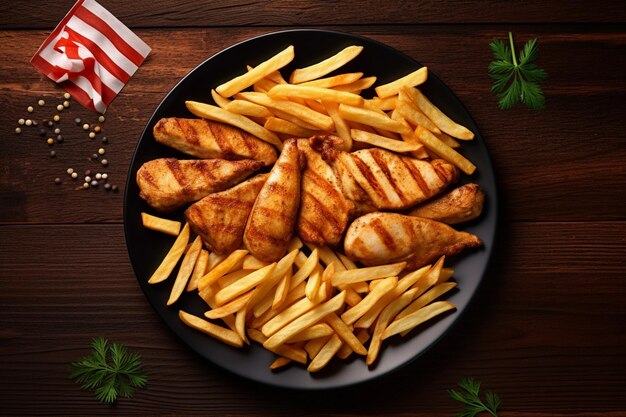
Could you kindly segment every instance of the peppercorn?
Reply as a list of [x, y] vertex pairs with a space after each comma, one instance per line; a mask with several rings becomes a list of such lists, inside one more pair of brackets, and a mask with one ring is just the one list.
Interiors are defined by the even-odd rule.
[[45, 101], [42, 99], [41, 98], [38, 102], [39, 107], [40, 106], [44, 106], [45, 105]]

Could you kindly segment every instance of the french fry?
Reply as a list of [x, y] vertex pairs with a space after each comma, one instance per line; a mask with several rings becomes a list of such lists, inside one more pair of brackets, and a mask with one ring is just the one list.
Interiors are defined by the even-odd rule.
[[230, 102], [230, 100], [221, 96], [213, 89], [212, 88], [211, 93], [212, 97], [216, 105], [223, 109], [227, 109], [226, 108]]
[[354, 324], [354, 328], [370, 328], [378, 316], [379, 313], [392, 301], [398, 298], [423, 277], [432, 268], [428, 265], [409, 273], [400, 279], [398, 280], [398, 284], [393, 290], [386, 294], [365, 314]]
[[344, 266], [346, 270], [348, 270], [357, 269], [357, 265], [350, 259], [345, 255], [337, 251], [337, 255], [340, 260]]
[[299, 251], [295, 258], [294, 263], [298, 268], [301, 268], [303, 266], [307, 259], [307, 256], [301, 251]]
[[395, 110], [409, 122], [415, 126], [422, 126], [434, 133], [441, 133], [440, 129], [423, 113], [419, 109], [409, 98], [404, 99], [404, 94], [405, 90], [402, 90], [400, 94], [401, 99], [399, 99]]
[[304, 348], [307, 353], [310, 359], [314, 359], [315, 357], [321, 350], [326, 343], [333, 335], [320, 338], [312, 339], [305, 343]]
[[301, 104], [293, 102], [288, 100], [271, 98], [266, 94], [250, 92], [243, 92], [237, 96], [268, 108], [279, 110], [284, 113], [294, 116], [310, 125], [305, 127], [313, 126], [316, 129], [328, 131], [332, 129], [333, 125], [332, 119], [328, 116], [317, 112]]
[[272, 132], [268, 130], [246, 117], [238, 114], [232, 113], [219, 107], [204, 103], [192, 101], [186, 101], [185, 103], [189, 111], [195, 115], [204, 118], [217, 121], [235, 126], [267, 142], [276, 146], [280, 149], [282, 148], [282, 143], [278, 137]]
[[461, 144], [456, 140], [450, 136], [445, 133], [435, 133], [433, 132], [435, 136], [441, 140], [444, 143], [450, 147], [454, 149], [462, 147], [461, 146]]
[[156, 231], [161, 232], [173, 236], [177, 236], [180, 232], [181, 226], [181, 222], [158, 217], [142, 212], [141, 215], [142, 220], [142, 224], [145, 228]]
[[224, 275], [217, 280], [217, 286], [221, 289], [231, 285], [231, 284], [249, 274], [255, 270], [251, 269], [238, 269]]
[[254, 270], [262, 268], [268, 265], [269, 265], [269, 263], [262, 261], [255, 257], [251, 254], [247, 254], [243, 259], [243, 263], [242, 268], [245, 269], [250, 269]]
[[351, 324], [358, 320], [362, 316], [371, 308], [374, 306], [377, 301], [396, 286], [398, 281], [397, 277], [389, 277], [381, 280], [380, 284], [375, 287], [371, 292], [367, 294], [365, 298], [358, 304], [344, 312], [341, 316], [341, 319], [347, 324]]
[[149, 284], [155, 284], [164, 281], [169, 277], [181, 256], [189, 240], [190, 230], [189, 225], [186, 223], [170, 249], [160, 264], [148, 281]]
[[465, 173], [471, 175], [476, 170], [476, 166], [469, 160], [447, 145], [429, 131], [421, 126], [418, 126], [415, 132], [416, 135], [425, 146], [443, 158], [455, 165]]
[[168, 307], [177, 301], [187, 285], [194, 268], [202, 246], [202, 242], [200, 236], [197, 236], [184, 257], [178, 272], [167, 303]]
[[[300, 267], [297, 272], [293, 276], [291, 282], [291, 289], [298, 285], [306, 279], [313, 271], [318, 263], [319, 259], [318, 250], [314, 249], [311, 254]], [[302, 252], [298, 253], [304, 256]]]
[[219, 319], [231, 314], [233, 314], [244, 309], [253, 295], [254, 291], [250, 291], [217, 308], [205, 312], [205, 317], [209, 319]]
[[281, 84], [274, 87], [267, 93], [269, 97], [281, 99], [289, 98], [290, 99], [295, 98], [321, 100], [347, 104], [355, 106], [363, 106], [364, 100], [360, 95], [352, 93], [325, 88], [312, 86], [307, 86], [288, 84]]
[[275, 370], [283, 367], [293, 362], [291, 359], [282, 356], [277, 358], [270, 365], [270, 369]]
[[387, 111], [396, 109], [398, 97], [397, 95], [393, 95], [385, 98], [375, 97], [371, 99], [365, 101], [365, 107], [370, 108], [368, 109]]
[[423, 67], [389, 83], [376, 87], [375, 90], [378, 97], [383, 98], [389, 97], [398, 94], [402, 87], [407, 86], [414, 87], [423, 83], [427, 80], [428, 74], [427, 67]]
[[386, 115], [384, 115], [374, 110], [342, 104], [340, 104], [338, 110], [341, 117], [347, 120], [362, 123], [374, 127], [400, 133], [406, 133], [410, 132], [410, 128], [401, 123], [390, 118]]
[[299, 250], [293, 250], [278, 261], [275, 269], [270, 275], [258, 288], [254, 298], [250, 302], [254, 316], [258, 317], [271, 307], [273, 300], [273, 296], [269, 293], [272, 288], [274, 288], [292, 266]]
[[272, 114], [267, 108], [254, 103], [248, 101], [235, 99], [231, 101], [226, 105], [225, 110], [246, 116], [261, 117], [261, 118], [268, 117], [272, 116]]
[[367, 352], [366, 363], [368, 365], [372, 365], [378, 357], [382, 341], [382, 336], [383, 332], [396, 315], [413, 300], [418, 290], [416, 287], [407, 291], [394, 300], [384, 308], [377, 320]]
[[322, 278], [323, 270], [321, 266], [317, 264], [308, 279], [306, 283], [305, 292], [306, 297], [310, 300], [315, 302], [317, 294], [322, 283]]
[[243, 340], [237, 333], [233, 331], [214, 324], [210, 322], [190, 314], [180, 309], [179, 313], [179, 317], [184, 323], [190, 327], [203, 332], [233, 347], [243, 347]]
[[359, 269], [336, 272], [332, 280], [332, 284], [336, 286], [380, 279], [389, 277], [396, 276], [406, 267], [406, 262], [400, 262], [396, 263], [371, 267], [359, 268]]
[[291, 282], [292, 274], [292, 268], [289, 268], [287, 272], [284, 276], [279, 282], [276, 288], [273, 301], [271, 308], [276, 309], [280, 307], [284, 303], [287, 298], [289, 291]]
[[474, 138], [474, 133], [465, 127], [455, 122], [446, 115], [426, 98], [422, 92], [417, 89], [410, 89], [410, 97], [426, 116], [438, 126], [440, 130], [456, 138], [464, 140], [470, 140]]
[[[355, 332], [355, 335], [361, 344], [365, 344], [370, 337], [370, 335], [366, 329], [360, 329]], [[337, 354], [340, 359], [346, 359], [354, 352], [348, 345], [344, 343]]]
[[334, 313], [330, 313], [326, 319], [326, 321], [332, 328], [341, 339], [355, 352], [360, 355], [367, 355], [367, 350], [354, 334], [348, 325], [340, 318]]
[[290, 82], [293, 84], [298, 84], [317, 79], [324, 76], [346, 64], [359, 55], [363, 48], [362, 46], [349, 46], [336, 54], [322, 61], [307, 67], [294, 70], [290, 77]]
[[325, 268], [322, 277], [322, 282], [320, 292], [323, 292], [323, 300], [327, 300], [331, 298], [333, 294], [333, 287], [331, 281], [332, 277], [334, 276], [336, 263], [333, 262]]
[[365, 77], [351, 83], [337, 86], [333, 88], [339, 91], [343, 91], [347, 92], [358, 93], [369, 88], [376, 82], [377, 79], [374, 75], [369, 77]]
[[254, 317], [250, 326], [251, 328], [261, 329], [265, 324], [278, 315], [290, 307], [297, 301], [306, 298], [304, 293], [305, 283], [303, 282], [289, 292], [285, 301], [281, 307], [276, 309], [270, 309], [266, 310], [263, 314], [257, 317]]
[[236, 281], [231, 285], [220, 290], [215, 296], [215, 301], [218, 306], [220, 306], [242, 294], [250, 290], [262, 282], [273, 272], [276, 267], [276, 263], [272, 263], [247, 275]]
[[283, 119], [275, 117], [269, 117], [263, 126], [267, 129], [274, 132], [281, 133], [294, 137], [310, 137], [316, 134], [315, 130], [308, 129], [298, 125], [288, 120]]
[[456, 307], [451, 303], [444, 301], [437, 301], [401, 319], [392, 322], [384, 331], [381, 338], [384, 340], [396, 334], [411, 330], [423, 323], [430, 320], [435, 317], [448, 311], [454, 310]]
[[[303, 349], [297, 348], [287, 345], [281, 345], [271, 348], [265, 348], [276, 354], [290, 359], [294, 361], [299, 363], [306, 364], [307, 352]], [[251, 339], [261, 344], [265, 345], [267, 338], [260, 332], [254, 329], [249, 329], [248, 334]]]
[[[425, 159], [429, 157], [429, 156], [425, 148], [421, 143], [413, 131], [409, 133], [401, 134], [402, 139], [406, 142], [412, 144], [418, 144], [422, 146], [421, 148], [415, 151], [411, 152], [412, 156], [419, 159]], [[410, 124], [406, 120], [396, 109], [391, 112], [391, 118], [400, 122], [404, 124], [410, 128]]]
[[390, 139], [380, 135], [356, 129], [351, 129], [350, 133], [353, 140], [386, 149], [395, 152], [403, 153], [416, 151], [423, 147], [418, 143], [413, 144], [399, 140]]
[[215, 252], [211, 252], [209, 255], [209, 261], [207, 267], [207, 272], [208, 272], [214, 268], [228, 256], [224, 255], [218, 254]]
[[362, 299], [362, 297], [349, 285], [345, 287], [346, 295], [346, 304], [351, 307], [352, 307], [359, 303]]
[[304, 314], [297, 318], [275, 333], [264, 343], [264, 346], [270, 350], [282, 344], [291, 337], [300, 331], [318, 322], [326, 317], [327, 315], [336, 311], [345, 303], [345, 292], [341, 292], [330, 300], [322, 304], [318, 305]]
[[349, 84], [358, 80], [363, 76], [363, 72], [358, 72], [354, 73], [345, 73], [325, 78], [321, 78], [298, 84], [304, 86], [311, 86], [325, 88], [331, 88], [342, 85]]
[[295, 55], [293, 46], [290, 46], [247, 72], [217, 87], [216, 91], [224, 97], [230, 97], [239, 92], [251, 86], [258, 81], [264, 78], [268, 75], [282, 68], [290, 63], [294, 59]]
[[327, 365], [332, 358], [338, 352], [341, 347], [342, 343], [341, 339], [335, 334], [330, 338], [310, 363], [307, 369], [310, 372], [316, 372], [320, 370]]
[[198, 287], [201, 292], [205, 287], [206, 287], [216, 282], [221, 277], [229, 272], [248, 254], [248, 250], [235, 250], [229, 255], [223, 261], [218, 264], [205, 275], [198, 281]]
[[405, 317], [415, 312], [424, 307], [451, 290], [456, 287], [456, 283], [452, 282], [443, 282], [434, 286], [427, 291], [422, 294], [417, 298], [408, 306], [398, 314], [398, 319]]
[[336, 271], [345, 271], [345, 268], [335, 252], [330, 248], [326, 246], [319, 246], [307, 243], [307, 245], [311, 250], [315, 250], [315, 249], [319, 251], [319, 259], [327, 266], [332, 263], [336, 263], [335, 264]]
[[244, 343], [249, 344], [248, 340], [246, 336], [245, 320], [246, 320], [247, 309], [248, 308], [244, 307], [236, 313], [235, 318], [235, 325], [236, 331], [239, 336], [244, 342]]
[[209, 258], [209, 254], [207, 250], [201, 249], [200, 254], [199, 254], [194, 267], [193, 272], [189, 280], [186, 290], [188, 292], [192, 291], [197, 289], [197, 281], [204, 275], [205, 275], [208, 264]]
[[333, 328], [326, 323], [318, 323], [301, 331], [288, 340], [288, 343], [292, 343], [306, 341], [313, 339], [325, 337], [332, 335], [334, 332]]
[[342, 144], [337, 147], [341, 150], [350, 151], [352, 147], [352, 138], [350, 134], [350, 128], [346, 122], [339, 114], [338, 108], [339, 104], [335, 102], [331, 102], [323, 101], [322, 103], [324, 106], [328, 115], [331, 117], [334, 123], [336, 132], [339, 137], [343, 140]]

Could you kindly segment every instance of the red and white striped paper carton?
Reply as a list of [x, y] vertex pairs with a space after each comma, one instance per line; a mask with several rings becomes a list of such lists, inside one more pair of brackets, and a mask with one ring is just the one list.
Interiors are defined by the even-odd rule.
[[69, 12], [44, 42], [31, 60], [34, 67], [43, 74], [59, 84], [72, 95], [77, 102], [97, 112], [104, 113], [109, 105], [140, 66], [151, 50], [149, 46], [107, 10], [94, 0], [78, 0]]

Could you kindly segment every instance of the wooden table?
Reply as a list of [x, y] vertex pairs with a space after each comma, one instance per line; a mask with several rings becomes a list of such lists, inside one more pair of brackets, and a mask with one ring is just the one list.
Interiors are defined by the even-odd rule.
[[[623, 128], [626, 111], [626, 8], [618, 1], [442, 2], [367, 1], [321, 2], [284, 0], [273, 2], [124, 1], [102, 0], [102, 4], [129, 26], [152, 47], [152, 54], [108, 110], [101, 135], [91, 141], [73, 123], [75, 116], [91, 122], [96, 116], [75, 103], [61, 114], [64, 143], [50, 148], [33, 128], [16, 136], [17, 119], [51, 117], [63, 91], [28, 64], [31, 56], [71, 5], [71, 1], [33, 3], [23, 0], [0, 5], [2, 137], [0, 143], [0, 413], [5, 415], [186, 414], [217, 415], [383, 415], [414, 416], [453, 415], [459, 408], [446, 393], [461, 377], [472, 376], [502, 396], [502, 415], [626, 415], [626, 135]], [[136, 142], [155, 106], [183, 75], [209, 56], [230, 45], [256, 35], [292, 27], [330, 28], [365, 36], [387, 43], [428, 66], [459, 96], [479, 125], [495, 164], [503, 209], [499, 240], [491, 270], [465, 317], [436, 347], [408, 367], [372, 383], [325, 393], [292, 392], [260, 385], [229, 374], [192, 353], [160, 321], [139, 288], [127, 254], [123, 231], [123, 187]], [[125, 344], [142, 355], [150, 376], [148, 387], [112, 407], [102, 405], [68, 379], [68, 364], [87, 353], [91, 338], [100, 335]], [[519, 44], [537, 36], [541, 52], [538, 64], [547, 70], [546, 110], [532, 111], [520, 106], [508, 111], [498, 110], [486, 70], [491, 57], [488, 45], [493, 38], [504, 39], [510, 29]], [[102, 134], [110, 139], [105, 147], [110, 181], [122, 188], [117, 194], [103, 190], [75, 190], [66, 168], [104, 170], [88, 157], [97, 151]], [[28, 104], [36, 107], [33, 116], [25, 112]], [[42, 96], [48, 103], [41, 109], [36, 104]]]

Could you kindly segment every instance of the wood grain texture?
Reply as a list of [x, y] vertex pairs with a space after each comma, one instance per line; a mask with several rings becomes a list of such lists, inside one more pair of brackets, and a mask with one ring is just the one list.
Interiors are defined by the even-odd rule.
[[27, 414], [90, 415], [109, 414], [112, 410], [99, 404], [67, 379], [67, 364], [85, 354], [91, 338], [102, 334], [142, 354], [151, 379], [132, 401], [122, 400], [113, 410], [116, 414], [178, 414], [282, 416], [299, 415], [413, 415], [452, 415], [457, 408], [445, 393], [461, 377], [473, 375], [502, 396], [504, 415], [542, 415], [566, 413], [607, 413], [626, 409], [626, 400], [621, 394], [626, 381], [626, 334], [622, 331], [626, 313], [624, 284], [615, 272], [622, 269], [626, 242], [626, 222], [536, 223], [519, 222], [504, 227], [493, 267], [465, 316], [437, 346], [415, 362], [386, 378], [352, 388], [323, 393], [302, 393], [266, 387], [231, 375], [193, 354], [163, 326], [142, 293], [136, 281], [126, 253], [121, 225], [0, 225], [0, 339], [0, 402], [5, 415]]
[[[231, 0], [216, 2], [201, 2], [188, 0], [173, 2], [164, 0], [127, 2], [122, 0], [109, 0], [100, 2], [125, 24], [132, 27], [261, 26], [265, 25], [282, 26], [395, 24], [454, 23], [490, 23], [496, 21], [516, 23], [610, 22], [617, 23], [626, 21], [626, 12], [619, 2], [607, 0], [597, 1], [591, 8], [588, 2], [563, 0], [544, 2], [539, 0], [525, 1], [518, 0], [505, 2], [491, 1], [476, 2], [464, 0], [451, 2], [428, 0], [416, 1], [394, 0], [369, 0], [358, 2], [329, 1], [331, 2], [283, 0], [269, 2], [258, 0], [243, 2]], [[0, 26], [4, 28], [52, 28], [58, 23], [74, 2], [70, 0], [59, 2], [48, 0], [38, 1], [36, 6], [25, 0], [4, 2], [0, 9]]]
[[[483, 26], [423, 27], [395, 26], [389, 27], [350, 27], [351, 32], [385, 42], [426, 65], [458, 95], [476, 121], [491, 153], [508, 219], [518, 221], [626, 220], [626, 209], [616, 202], [626, 191], [626, 137], [622, 120], [626, 110], [626, 33], [567, 26], [526, 26], [515, 31], [519, 43], [532, 37], [540, 37], [540, 63], [551, 76], [545, 87], [547, 105], [545, 110], [536, 113], [521, 106], [505, 112], [498, 111], [485, 68], [491, 58], [487, 45], [492, 38], [505, 36], [505, 27]], [[119, 222], [122, 218], [122, 194], [106, 196], [103, 190], [72, 191], [75, 184], [64, 172], [69, 166], [78, 169], [100, 169], [99, 163], [87, 161], [100, 145], [98, 139], [91, 141], [72, 121], [77, 116], [86, 119], [93, 116], [77, 105], [63, 112], [61, 126], [66, 142], [54, 147], [58, 157], [53, 160], [47, 157], [50, 149], [32, 128], [17, 136], [13, 131], [18, 117], [28, 117], [25, 108], [44, 96], [50, 104], [43, 109], [36, 107], [35, 118], [50, 117], [61, 93], [56, 86], [28, 65], [29, 57], [45, 36], [45, 32], [0, 32], [0, 42], [7, 46], [4, 63], [0, 68], [0, 105], [7, 110], [0, 115], [0, 128], [4, 139], [0, 144], [0, 162], [3, 172], [0, 182], [0, 223]], [[268, 28], [222, 28], [218, 29], [191, 29], [141, 30], [137, 32], [154, 48], [152, 54], [110, 108], [103, 129], [110, 142], [106, 149], [110, 164], [107, 170], [116, 184], [123, 186], [136, 143], [150, 115], [164, 96], [182, 76], [209, 56], [234, 43], [275, 30]], [[57, 187], [52, 183], [58, 175], [65, 183]]]
[[[63, 91], [29, 65], [31, 56], [75, 1], [13, 1], [0, 3], [0, 108], [0, 251], [0, 415], [113, 415], [348, 416], [379, 415], [401, 417], [452, 416], [461, 408], [445, 393], [462, 377], [473, 376], [502, 397], [501, 417], [626, 416], [626, 316], [624, 270], [626, 263], [626, 134], [623, 127], [626, 108], [626, 9], [620, 1], [433, 1], [375, 0], [331, 2], [301, 1], [146, 1], [98, 0], [151, 46], [153, 51], [107, 112], [102, 134], [93, 141], [72, 122], [75, 117], [91, 122], [96, 116], [74, 103], [60, 115], [64, 143], [50, 148], [33, 128], [17, 136], [14, 132], [19, 117], [50, 118]], [[448, 335], [417, 361], [384, 378], [351, 388], [313, 393], [276, 389], [238, 378], [194, 354], [163, 325], [138, 286], [127, 254], [123, 232], [123, 188], [136, 143], [150, 115], [167, 92], [190, 70], [221, 49], [255, 36], [279, 30], [311, 27], [345, 31], [382, 41], [426, 65], [456, 93], [478, 124], [495, 165], [502, 207], [499, 234], [491, 268], [473, 303]], [[148, 386], [112, 408], [102, 405], [68, 379], [68, 365], [87, 353], [91, 338], [102, 335], [141, 354], [149, 375]], [[486, 68], [492, 57], [487, 44], [494, 38], [504, 39], [511, 29], [518, 45], [537, 36], [540, 47], [539, 65], [547, 70], [546, 109], [535, 113], [521, 106], [505, 112], [498, 110]], [[81, 191], [65, 172], [67, 168], [105, 172], [122, 190], [116, 194], [101, 189]], [[106, 169], [88, 158], [100, 147], [101, 136], [107, 135], [106, 157], [111, 162]], [[43, 109], [35, 105], [41, 96], [48, 102]], [[28, 104], [36, 106], [33, 116], [25, 112]], [[63, 185], [53, 185], [54, 177], [61, 177]]]

